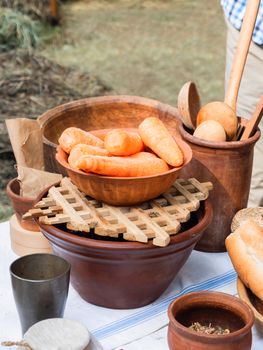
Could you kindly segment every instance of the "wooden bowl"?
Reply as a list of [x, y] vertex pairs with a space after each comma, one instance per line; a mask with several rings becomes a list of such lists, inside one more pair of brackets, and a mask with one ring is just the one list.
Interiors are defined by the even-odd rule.
[[245, 302], [249, 305], [253, 312], [255, 317], [255, 324], [258, 330], [262, 333], [263, 333], [263, 301], [259, 299], [256, 295], [253, 294], [251, 290], [244, 285], [244, 284], [239, 277], [237, 280], [237, 289], [239, 297]]
[[192, 212], [189, 222], [182, 225], [182, 232], [172, 236], [169, 245], [162, 247], [153, 246], [152, 239], [145, 243], [122, 241], [110, 241], [102, 237], [96, 239], [81, 237], [71, 233], [64, 228], [50, 225], [39, 224], [42, 232], [51, 243], [54, 253], [63, 257], [71, 263], [71, 283], [83, 299], [93, 304], [99, 305], [104, 307], [122, 309], [141, 307], [150, 303], [157, 299], [165, 290], [173, 280], [191, 253], [197, 241], [201, 238], [203, 230], [208, 226], [212, 218], [211, 204], [207, 200], [203, 202], [197, 212]]
[[105, 176], [84, 172], [70, 167], [67, 161], [68, 155], [58, 146], [56, 155], [56, 159], [61, 167], [65, 170], [72, 181], [82, 192], [100, 201], [113, 205], [121, 205], [125, 206], [138, 204], [157, 197], [170, 188], [180, 173], [180, 171], [185, 165], [189, 163], [192, 157], [192, 152], [190, 146], [180, 139], [176, 140], [184, 154], [184, 164], [180, 167], [174, 168], [161, 174], [149, 176], [131, 177], [117, 177]]
[[[239, 299], [226, 293], [203, 291], [201, 292], [195, 292], [186, 294], [178, 298], [169, 305], [168, 312], [169, 321], [168, 332], [168, 342], [170, 350], [184, 349], [207, 350], [247, 350], [251, 349], [252, 341], [252, 334], [251, 329], [253, 325], [254, 319], [253, 313], [246, 303]], [[229, 329], [230, 334], [204, 334], [188, 328], [195, 322], [199, 322], [203, 326], [219, 326], [225, 329]]]
[[118, 128], [138, 128], [138, 125], [146, 118], [152, 116], [159, 117], [174, 136], [179, 136], [178, 130], [179, 114], [177, 109], [168, 105], [161, 103], [158, 101], [136, 96], [104, 96], [75, 101], [59, 106], [47, 111], [38, 119], [43, 131], [43, 143], [45, 168], [47, 171], [61, 173], [66, 176], [66, 170], [62, 168], [55, 160], [56, 148], [58, 143], [58, 139], [61, 134], [66, 128], [74, 126], [87, 130], [107, 129]]

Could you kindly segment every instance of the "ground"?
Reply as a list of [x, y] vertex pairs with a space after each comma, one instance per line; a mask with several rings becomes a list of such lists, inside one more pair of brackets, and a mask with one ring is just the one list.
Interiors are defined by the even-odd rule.
[[206, 1], [202, 0], [195, 1], [189, 0], [158, 0], [154, 1], [128, 0], [110, 0], [108, 1], [82, 1], [68, 2], [63, 9], [64, 24], [63, 29], [64, 42], [45, 48], [44, 54], [60, 63], [90, 71], [111, 86], [116, 94], [130, 94], [159, 99], [164, 102], [176, 105], [178, 92], [183, 83], [189, 80], [195, 81], [198, 85], [203, 103], [223, 98], [225, 28], [222, 9], [219, 0]]
[[[203, 104], [211, 100], [223, 100], [225, 37], [225, 28], [223, 15], [219, 0], [206, 1], [202, 0], [107, 0], [84, 0], [80, 1], [68, 1], [63, 4], [61, 10], [61, 27], [47, 33], [50, 38], [35, 51], [36, 57], [44, 57], [66, 67], [63, 71], [49, 62], [48, 84], [44, 79], [45, 71], [41, 71], [37, 78], [44, 82], [44, 86], [48, 86], [53, 78], [56, 90], [46, 90], [44, 100], [39, 91], [31, 93], [30, 87], [27, 88], [30, 96], [30, 105], [23, 94], [26, 80], [21, 78], [14, 89], [12, 85], [17, 76], [17, 66], [20, 70], [24, 67], [28, 78], [28, 67], [16, 59], [15, 53], [10, 59], [11, 65], [4, 69], [0, 78], [0, 103], [2, 107], [0, 119], [0, 178], [1, 182], [0, 191], [1, 200], [0, 209], [0, 220], [6, 219], [12, 211], [4, 190], [7, 180], [15, 175], [14, 162], [11, 158], [10, 147], [7, 143], [3, 123], [4, 119], [12, 117], [35, 117], [51, 107], [72, 99], [104, 94], [125, 94], [142, 96], [157, 99], [163, 102], [176, 106], [178, 93], [182, 85], [190, 79], [196, 82]], [[14, 101], [20, 101], [21, 105], [17, 108]], [[93, 83], [90, 90], [90, 81], [95, 82], [95, 90]], [[59, 87], [65, 81], [63, 89]], [[20, 92], [24, 99], [22, 104]], [[72, 79], [72, 70], [75, 72]]]

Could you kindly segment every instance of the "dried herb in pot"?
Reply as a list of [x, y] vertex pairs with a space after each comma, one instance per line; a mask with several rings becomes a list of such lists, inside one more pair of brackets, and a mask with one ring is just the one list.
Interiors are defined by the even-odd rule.
[[220, 335], [229, 334], [230, 332], [231, 331], [227, 328], [223, 328], [220, 326], [212, 326], [211, 323], [207, 326], [206, 325], [202, 325], [198, 322], [194, 322], [191, 326], [189, 326], [190, 329], [195, 331], [198, 332], [206, 334]]

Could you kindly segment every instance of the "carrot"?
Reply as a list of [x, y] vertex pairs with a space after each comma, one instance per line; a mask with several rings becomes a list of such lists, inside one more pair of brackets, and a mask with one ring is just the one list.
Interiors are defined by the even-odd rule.
[[121, 156], [128, 156], [142, 151], [144, 147], [142, 140], [139, 134], [135, 132], [127, 131], [123, 129], [113, 129], [107, 133], [105, 139], [104, 138], [105, 147], [112, 155]]
[[162, 159], [172, 166], [177, 167], [182, 165], [184, 160], [182, 151], [181, 150], [174, 139], [171, 135], [168, 130], [160, 119], [155, 117], [150, 117], [145, 119], [139, 126], [139, 133], [145, 145], [149, 147], [153, 151]]
[[61, 135], [58, 141], [60, 145], [65, 152], [70, 153], [71, 150], [75, 145], [80, 144], [88, 144], [93, 146], [104, 147], [104, 142], [97, 137], [90, 133], [81, 129], [74, 127], [70, 127], [66, 129], [65, 129]]
[[103, 175], [126, 177], [147, 176], [151, 175], [160, 174], [169, 170], [169, 168], [166, 162], [152, 154], [147, 152], [141, 152], [130, 156], [122, 157], [114, 156], [110, 157], [100, 156], [82, 156], [79, 160], [77, 164], [78, 168], [87, 172], [92, 172]]
[[93, 155], [108, 156], [110, 155], [108, 151], [106, 149], [95, 146], [93, 146], [85, 144], [77, 144], [71, 149], [70, 154], [68, 158], [68, 162], [71, 167], [76, 168], [76, 165], [80, 157], [84, 155]]

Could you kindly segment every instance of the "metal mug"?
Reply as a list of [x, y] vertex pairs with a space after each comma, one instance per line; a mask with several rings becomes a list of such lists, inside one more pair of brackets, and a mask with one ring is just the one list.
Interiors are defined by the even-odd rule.
[[30, 254], [22, 257], [14, 261], [10, 266], [10, 270], [13, 293], [20, 320], [23, 335], [32, 325], [39, 321], [49, 318], [63, 317], [65, 307], [68, 293], [70, 273], [70, 264], [64, 259], [58, 256], [51, 254]]

